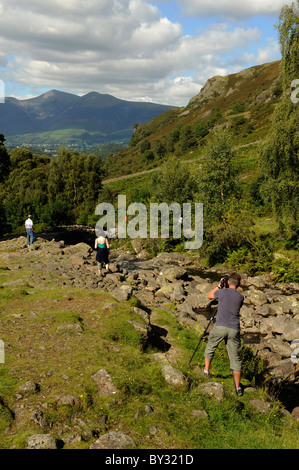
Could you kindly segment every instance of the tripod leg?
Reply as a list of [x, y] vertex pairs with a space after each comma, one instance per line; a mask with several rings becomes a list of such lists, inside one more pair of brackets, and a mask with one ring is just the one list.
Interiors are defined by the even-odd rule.
[[204, 332], [201, 337], [197, 346], [188, 364], [190, 365], [191, 362], [195, 354], [198, 349], [201, 342], [203, 338], [203, 337], [207, 335], [207, 331], [216, 314], [218, 309], [216, 307], [212, 316]]

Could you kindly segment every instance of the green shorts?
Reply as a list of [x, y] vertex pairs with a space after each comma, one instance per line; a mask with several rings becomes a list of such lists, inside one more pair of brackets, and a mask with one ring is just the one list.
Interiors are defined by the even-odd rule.
[[224, 339], [226, 346], [230, 362], [231, 369], [237, 371], [241, 371], [241, 365], [240, 352], [241, 348], [240, 331], [235, 329], [230, 328], [223, 326], [214, 326], [210, 333], [208, 338], [208, 342], [205, 350], [204, 357], [208, 359], [212, 359], [214, 355], [216, 349], [220, 342]]

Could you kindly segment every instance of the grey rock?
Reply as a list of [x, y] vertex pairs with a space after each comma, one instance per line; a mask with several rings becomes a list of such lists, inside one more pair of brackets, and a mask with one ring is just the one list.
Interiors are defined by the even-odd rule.
[[207, 412], [204, 410], [192, 410], [192, 415], [196, 418], [207, 418], [208, 416]]
[[264, 288], [270, 284], [271, 284], [271, 280], [270, 276], [266, 274], [256, 276], [247, 278], [247, 285], [252, 285], [258, 288]]
[[268, 301], [267, 295], [262, 292], [254, 289], [252, 289], [247, 291], [244, 294], [244, 304], [252, 304], [256, 306], [261, 306], [267, 303]]
[[5, 283], [1, 284], [4, 286], [8, 286], [6, 287], [13, 286], [28, 286], [28, 284], [26, 280], [20, 279], [19, 279]]
[[142, 309], [137, 307], [133, 307], [132, 310], [135, 314], [139, 315], [148, 325], [150, 321], [150, 314], [146, 312], [146, 311]]
[[61, 396], [56, 396], [55, 398], [56, 404], [61, 405], [68, 405], [72, 406], [79, 405], [80, 401], [79, 398], [72, 395], [63, 395]]
[[167, 267], [161, 270], [163, 277], [169, 281], [175, 281], [175, 280], [183, 278], [186, 274], [187, 272], [184, 268], [177, 266], [170, 266], [172, 267]]
[[74, 433], [69, 435], [64, 438], [64, 442], [71, 445], [82, 441], [82, 437], [81, 434], [78, 433]]
[[209, 382], [199, 386], [200, 391], [205, 395], [207, 395], [213, 398], [218, 402], [222, 402], [224, 397], [224, 390], [223, 385], [217, 382]]
[[90, 445], [89, 449], [115, 449], [132, 448], [136, 447], [134, 442], [132, 438], [126, 434], [119, 431], [112, 431], [106, 434], [105, 434], [98, 439], [92, 444]]
[[150, 405], [146, 404], [148, 405], [145, 405], [145, 412], [147, 415], [154, 414], [154, 406]]
[[187, 382], [186, 378], [182, 372], [170, 365], [162, 365], [162, 373], [166, 381], [167, 382], [172, 385], [176, 387], [185, 386]]
[[262, 400], [256, 399], [251, 399], [250, 402], [251, 406], [261, 413], [264, 414], [266, 414], [271, 408], [271, 404]]
[[79, 324], [65, 324], [67, 325], [62, 325], [57, 328], [57, 331], [66, 330], [72, 330], [74, 331], [81, 332], [83, 331], [83, 327]]
[[117, 287], [110, 291], [110, 294], [118, 300], [121, 301], [127, 301], [131, 297], [133, 290], [132, 286], [128, 285], [122, 285], [119, 287]]
[[35, 410], [31, 416], [31, 420], [32, 420], [42, 428], [45, 428], [49, 426], [49, 424], [45, 417], [44, 416], [43, 412], [39, 410]]
[[35, 434], [33, 435], [28, 437], [26, 441], [27, 445], [27, 449], [57, 449], [57, 442], [55, 438], [51, 435], [47, 434]]
[[299, 423], [299, 406], [297, 407], [296, 407], [292, 410], [291, 415], [294, 420]]
[[118, 389], [113, 385], [111, 377], [105, 369], [101, 369], [96, 372], [96, 373], [92, 375], [92, 378], [95, 382], [97, 384], [98, 390], [99, 395], [103, 396], [105, 395], [114, 394], [118, 392]]
[[36, 383], [32, 381], [28, 381], [20, 386], [18, 390], [20, 391], [18, 392], [22, 395], [38, 392], [39, 390], [39, 385]]

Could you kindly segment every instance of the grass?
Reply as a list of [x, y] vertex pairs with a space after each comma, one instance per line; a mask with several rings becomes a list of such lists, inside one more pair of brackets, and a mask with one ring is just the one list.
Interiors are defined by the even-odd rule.
[[[153, 360], [153, 353], [161, 352], [150, 345], [145, 346], [143, 334], [134, 329], [130, 321], [144, 321], [131, 310], [133, 306], [143, 307], [136, 298], [126, 302], [118, 302], [106, 292], [72, 287], [60, 288], [55, 279], [49, 276], [47, 287], [39, 286], [29, 289], [22, 287], [0, 287], [0, 313], [1, 337], [5, 345], [5, 364], [0, 364], [0, 448], [26, 448], [26, 438], [34, 433], [48, 432], [62, 441], [75, 432], [84, 437], [79, 443], [64, 443], [64, 449], [87, 449], [97, 437], [113, 430], [120, 429], [132, 437], [138, 449], [221, 449], [238, 448], [259, 449], [298, 448], [296, 437], [297, 424], [290, 420], [286, 422], [280, 411], [279, 403], [270, 399], [261, 387], [255, 392], [246, 392], [242, 398], [235, 397], [232, 379], [225, 346], [218, 349], [211, 367], [212, 376], [208, 379], [202, 376], [204, 340], [190, 365], [189, 360], [198, 342], [198, 334], [180, 325], [175, 314], [175, 305], [166, 310], [158, 309], [152, 312], [152, 323], [165, 328], [168, 332], [166, 340], [172, 345], [167, 355], [171, 361], [176, 361], [175, 367], [185, 374], [187, 381], [185, 386], [176, 388], [166, 382], [159, 362]], [[102, 368], [106, 369], [119, 392], [111, 395], [100, 396], [92, 375]], [[220, 404], [211, 397], [202, 394], [199, 386], [208, 381], [222, 382], [225, 392], [224, 401]], [[271, 401], [272, 408], [266, 415], [262, 415], [249, 404], [252, 397]], [[40, 390], [18, 398], [20, 385], [30, 380], [40, 385]], [[43, 430], [31, 418], [33, 411], [38, 409], [42, 411], [46, 420], [53, 425]], [[72, 395], [78, 400], [74, 406], [57, 404], [57, 396]], [[5, 283], [15, 278], [14, 263], [19, 263], [17, 259], [11, 262], [10, 271], [5, 270]], [[16, 272], [33, 274], [35, 267], [34, 262]], [[208, 416], [201, 418], [195, 417], [192, 410], [205, 410]], [[251, 379], [244, 377], [244, 384], [251, 385]], [[107, 303], [114, 304], [111, 308], [104, 307]], [[12, 417], [15, 412], [17, 420]]]

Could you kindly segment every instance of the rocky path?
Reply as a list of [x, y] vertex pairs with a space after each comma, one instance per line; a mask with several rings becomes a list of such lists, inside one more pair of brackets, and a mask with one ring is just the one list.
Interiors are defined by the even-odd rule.
[[[212, 303], [207, 298], [207, 294], [225, 273], [215, 269], [203, 272], [196, 264], [196, 260], [183, 254], [175, 253], [164, 253], [152, 259], [140, 246], [130, 253], [119, 250], [111, 250], [110, 271], [101, 277], [98, 276], [95, 260], [95, 252], [85, 243], [66, 246], [63, 241], [56, 242], [38, 238], [33, 246], [28, 250], [24, 236], [19, 238], [0, 243], [0, 285], [15, 288], [47, 288], [51, 297], [51, 289], [81, 288], [88, 293], [95, 291], [107, 292], [120, 303], [133, 297], [138, 299], [141, 305], [134, 307], [134, 312], [142, 318], [143, 322], [131, 321], [132, 326], [145, 336], [146, 341], [154, 341], [161, 351], [152, 357], [160, 363], [165, 380], [175, 386], [179, 383], [185, 383], [186, 378], [176, 367], [178, 362], [182, 361], [183, 354], [178, 342], [161, 322], [160, 312], [166, 310], [177, 319], [182, 327], [193, 330], [200, 336], [210, 320]], [[251, 349], [269, 364], [269, 376], [277, 383], [294, 388], [298, 387], [299, 366], [291, 360], [295, 340], [299, 339], [299, 289], [297, 284], [273, 284], [269, 275], [250, 277], [243, 274], [242, 289], [245, 299], [241, 314], [241, 327], [243, 338], [247, 338]], [[26, 351], [30, 350], [32, 357], [41, 358], [43, 340], [46, 348], [48, 338], [45, 326], [38, 332], [39, 336], [38, 344], [32, 344], [33, 336], [30, 331], [31, 322], [43, 311], [43, 303], [41, 299], [37, 312], [32, 310], [29, 315], [28, 330], [25, 335], [20, 331], [20, 343]], [[72, 314], [81, 314], [82, 309], [79, 301], [73, 302], [71, 297], [59, 300], [59, 308], [67, 312], [67, 304], [72, 303]], [[223, 389], [213, 381], [212, 391], [221, 401], [223, 397]], [[21, 312], [16, 311], [11, 315], [11, 321], [16, 322], [14, 328], [18, 332], [18, 318], [23, 316]], [[94, 310], [94, 300], [84, 299], [84, 311]], [[80, 336], [81, 322], [70, 325], [74, 334]], [[17, 409], [17, 416], [22, 422], [22, 409]], [[88, 324], [92, 326], [97, 318], [88, 319]], [[64, 345], [59, 343], [55, 346], [63, 351]], [[297, 403], [293, 411], [295, 416], [299, 409]], [[55, 303], [52, 315], [55, 315]]]
[[[153, 259], [139, 245], [135, 252], [127, 252], [112, 250], [111, 255], [110, 272], [101, 277], [98, 276], [95, 260], [95, 253], [85, 242], [70, 246], [64, 246], [64, 241], [58, 242], [38, 239], [31, 249], [27, 249], [24, 236], [1, 244], [7, 250], [2, 253], [2, 279], [5, 280], [5, 269], [9, 269], [10, 260], [20, 259], [20, 265], [34, 263], [34, 275], [29, 279], [19, 278], [9, 283], [18, 285], [30, 283], [46, 286], [52, 284], [55, 279], [55, 285], [81, 287], [93, 290], [100, 288], [107, 291], [119, 300], [127, 300], [133, 295], [151, 310], [158, 307], [168, 308], [175, 307], [173, 311], [182, 325], [193, 329], [200, 334], [206, 327], [212, 312], [212, 303], [207, 297], [208, 292], [224, 273], [213, 269], [204, 273], [194, 265], [194, 260], [184, 254], [174, 253], [164, 253]], [[273, 284], [269, 275], [252, 277], [242, 275], [242, 288], [245, 298], [244, 305], [240, 312], [241, 330], [244, 338], [261, 358], [269, 362], [272, 375], [280, 381], [284, 379], [295, 382], [299, 374], [298, 367], [290, 358], [299, 338], [299, 284]], [[255, 343], [254, 338], [259, 338]]]

